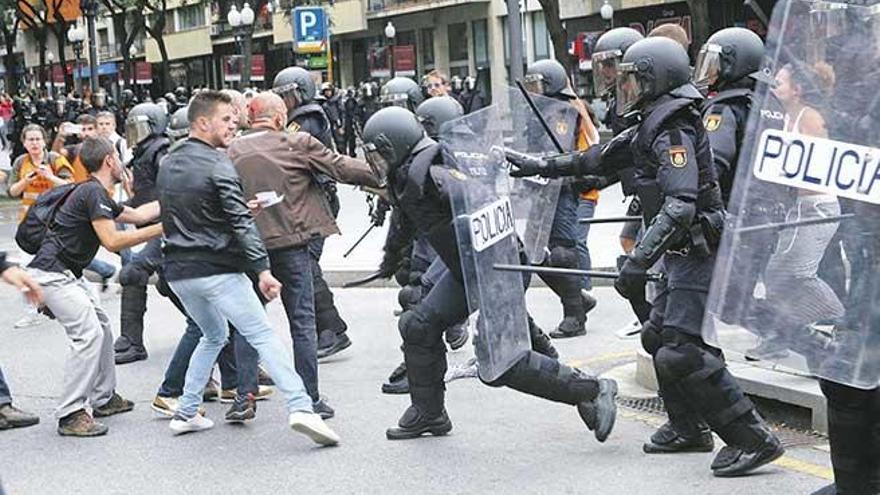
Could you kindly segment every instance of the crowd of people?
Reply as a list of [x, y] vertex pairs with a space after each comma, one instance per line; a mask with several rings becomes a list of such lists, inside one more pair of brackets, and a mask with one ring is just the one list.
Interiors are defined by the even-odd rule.
[[[400, 283], [402, 361], [382, 387], [384, 393], [408, 393], [412, 403], [386, 435], [390, 441], [445, 434], [453, 429], [445, 401], [446, 348], [459, 349], [469, 340], [468, 317], [484, 303], [470, 294], [468, 243], [457, 236], [450, 204], [457, 190], [454, 184], [492, 168], [489, 150], [457, 149], [450, 136], [477, 137], [472, 128], [450, 130], [449, 125], [486, 107], [475, 80], [455, 81], [434, 70], [420, 84], [403, 76], [338, 92], [330, 83], [318, 87], [307, 70], [292, 66], [277, 74], [271, 91], [181, 90], [157, 102], [124, 101], [114, 110], [100, 94], [58, 122], [26, 123], [19, 132], [22, 149], [7, 177], [8, 195], [22, 199], [17, 242], [33, 256], [25, 271], [3, 263], [3, 278], [23, 291], [34, 311], [58, 321], [72, 343], [56, 414], [59, 435], [83, 437], [107, 434], [99, 418], [131, 411], [135, 405], [118, 394], [114, 366], [149, 359], [143, 338], [150, 278], [185, 318], [186, 327], [151, 405], [177, 435], [213, 428], [199, 405], [212, 396], [232, 403], [224, 419], [235, 423], [256, 418], [256, 402], [278, 391], [287, 405], [287, 425], [324, 446], [341, 442], [327, 422], [336, 412], [320, 393], [318, 359], [342, 352], [353, 344], [320, 265], [325, 238], [339, 232], [337, 183], [357, 185], [377, 198], [371, 222], [390, 222], [382, 263], [372, 278], [395, 278]], [[523, 82], [529, 94], [558, 106], [556, 129], [535, 125], [523, 130], [529, 140], [553, 131], [563, 152], [549, 156], [505, 150], [512, 178], [542, 176], [559, 187], [539, 259], [530, 259], [523, 241], [510, 244], [558, 297], [563, 318], [549, 336], [528, 316], [522, 296], [507, 301], [521, 311], [530, 349], [502, 365], [484, 360], [494, 343], [484, 335], [475, 341], [477, 374], [484, 383], [571, 405], [599, 442], [606, 442], [615, 425], [617, 384], [561, 362], [551, 340], [585, 335], [587, 314], [597, 305], [586, 270], [590, 269], [587, 226], [577, 220], [591, 217], [602, 189], [618, 183], [635, 198], [629, 212], [645, 219], [625, 226], [616, 290], [632, 304], [644, 347], [652, 356], [668, 419], [643, 446], [644, 453], [713, 452], [716, 433], [725, 443], [710, 465], [715, 477], [743, 476], [783, 456], [784, 447], [728, 370], [721, 350], [705, 340], [704, 322], [715, 267], [729, 211], [748, 226], [791, 224], [728, 255], [748, 258], [726, 282], [736, 289], [720, 302], [719, 318], [761, 337], [760, 345], [749, 353], [753, 359], [771, 359], [792, 351], [816, 359], [793, 334], [826, 319], [840, 329], [821, 338], [825, 352], [857, 331], [872, 296], [845, 284], [833, 282], [845, 270], [832, 259], [834, 250], [869, 249], [875, 240], [838, 237], [839, 222], [815, 222], [864, 205], [842, 204], [836, 195], [765, 185], [743, 205], [734, 185], [750, 174], [736, 168], [750, 144], [745, 131], [750, 111], [761, 104], [762, 127], [824, 139], [836, 132], [819, 109], [815, 94], [830, 95], [843, 78], [828, 77], [829, 64], [788, 61], [767, 75], [763, 40], [746, 28], [728, 28], [710, 37], [691, 68], [687, 35], [679, 26], [663, 25], [645, 37], [628, 27], [609, 30], [597, 41], [593, 56], [593, 87], [609, 104], [607, 125], [616, 136], [600, 145], [598, 123], [575, 93], [565, 68], [554, 59], [531, 63]], [[877, 389], [866, 391], [826, 379], [821, 384], [830, 401], [830, 432], [837, 493], [880, 493], [880, 458], [877, 454]], [[122, 308], [118, 338], [93, 286], [82, 277], [84, 269], [96, 272], [107, 283], [116, 270], [94, 259], [100, 247], [121, 255]], [[0, 374], [0, 428], [34, 425], [39, 418], [14, 408]], [[264, 305], [280, 296], [293, 342], [292, 358], [269, 323]], [[755, 95], [769, 83], [772, 97], [758, 102]], [[220, 368], [220, 387], [211, 380], [215, 364]], [[852, 257], [870, 267], [875, 259]], [[765, 293], [755, 295], [759, 278]]]

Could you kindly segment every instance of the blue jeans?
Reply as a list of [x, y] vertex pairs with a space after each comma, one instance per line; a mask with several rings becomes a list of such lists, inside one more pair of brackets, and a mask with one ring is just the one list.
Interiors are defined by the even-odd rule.
[[309, 395], [314, 402], [319, 401], [317, 354], [317, 342], [312, 265], [313, 259], [307, 246], [269, 251], [272, 274], [282, 283], [281, 299], [287, 315], [293, 346], [295, 369], [302, 379]]
[[561, 188], [551, 229], [550, 238], [550, 246], [557, 245], [554, 241], [562, 240], [574, 242], [578, 237], [577, 227], [578, 203], [578, 199], [574, 194], [569, 185], [563, 185]]
[[2, 369], [0, 369], [0, 406], [13, 403], [12, 402], [11, 394], [2, 372]]
[[[590, 270], [592, 267], [590, 254], [587, 242], [590, 229], [590, 224], [580, 223], [576, 223], [577, 233], [577, 240], [578, 262], [579, 268], [585, 270]], [[594, 200], [578, 199], [577, 218], [580, 219], [593, 218], [595, 211], [596, 203]], [[582, 288], [586, 290], [592, 290], [591, 278], [587, 276], [582, 278]]]
[[101, 278], [106, 279], [111, 277], [115, 274], [116, 269], [112, 264], [96, 258], [85, 268], [98, 274]]
[[182, 302], [188, 313], [201, 329], [203, 334], [192, 356], [186, 376], [184, 391], [179, 408], [179, 414], [186, 419], [194, 417], [202, 400], [202, 392], [208, 381], [215, 361], [226, 343], [228, 332], [228, 324], [233, 324], [249, 344], [255, 348], [277, 387], [285, 398], [289, 412], [303, 411], [312, 412], [312, 402], [300, 377], [296, 372], [289, 354], [285, 351], [284, 346], [269, 324], [267, 315], [248, 278], [242, 272], [181, 280], [169, 281], [169, 285]]

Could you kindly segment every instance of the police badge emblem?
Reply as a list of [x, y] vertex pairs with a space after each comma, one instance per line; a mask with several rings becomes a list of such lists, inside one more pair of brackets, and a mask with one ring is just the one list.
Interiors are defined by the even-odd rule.
[[722, 121], [722, 116], [717, 114], [711, 114], [706, 117], [704, 124], [705, 129], [709, 132], [713, 132], [719, 129], [721, 125]]
[[568, 123], [562, 120], [560, 120], [556, 122], [556, 133], [559, 135], [565, 135], [567, 134], [569, 129], [568, 127]]
[[687, 149], [683, 146], [675, 146], [668, 149], [670, 161], [673, 167], [679, 168], [683, 168], [687, 163]]
[[292, 134], [294, 134], [300, 131], [301, 127], [300, 123], [295, 122], [291, 122], [287, 127], [288, 132]]

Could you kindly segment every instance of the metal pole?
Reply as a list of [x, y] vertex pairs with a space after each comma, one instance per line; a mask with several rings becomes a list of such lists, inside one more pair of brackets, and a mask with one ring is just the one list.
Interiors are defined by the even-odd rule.
[[97, 7], [97, 0], [89, 0], [86, 6], [87, 24], [89, 35], [89, 57], [90, 79], [90, 87], [93, 95], [98, 92], [98, 77], [97, 64], [98, 58], [96, 24], [95, 20]]
[[391, 38], [390, 53], [390, 78], [394, 78], [396, 76], [395, 59], [395, 55], [396, 37]]
[[523, 75], [523, 70], [522, 63], [523, 57], [522, 52], [523, 48], [522, 43], [521, 16], [519, 0], [506, 0], [508, 14], [507, 21], [510, 49], [510, 81], [516, 81], [522, 79]]
[[245, 28], [242, 38], [242, 43], [241, 43], [243, 54], [243, 64], [241, 72], [241, 89], [247, 88], [250, 83], [251, 73], [252, 43], [252, 32], [251, 28]]
[[74, 89], [75, 93], [82, 94], [81, 81], [82, 74], [81, 73], [80, 59], [81, 55], [81, 42], [74, 42], [75, 61], [74, 68]]

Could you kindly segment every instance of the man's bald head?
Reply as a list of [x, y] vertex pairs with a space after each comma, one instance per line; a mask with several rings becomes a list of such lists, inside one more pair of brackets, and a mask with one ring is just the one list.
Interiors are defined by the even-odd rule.
[[287, 117], [287, 108], [282, 98], [273, 92], [262, 92], [253, 97], [249, 104], [249, 115], [251, 123], [255, 127], [270, 127], [276, 130], [283, 130]]
[[648, 35], [648, 37], [665, 37], [677, 42], [684, 48], [686, 52], [689, 50], [690, 41], [689, 41], [687, 32], [678, 24], [669, 23], [667, 24], [663, 24], [654, 28]]

